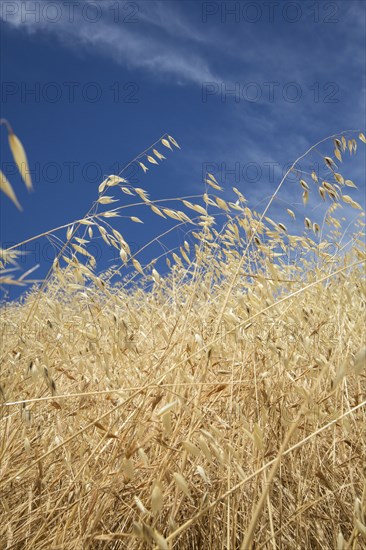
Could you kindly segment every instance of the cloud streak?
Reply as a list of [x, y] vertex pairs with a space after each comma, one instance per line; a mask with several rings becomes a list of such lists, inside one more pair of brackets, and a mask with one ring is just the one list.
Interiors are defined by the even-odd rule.
[[[0, 14], [1, 19], [6, 23], [20, 30], [24, 30], [30, 34], [41, 33], [54, 37], [65, 47], [76, 49], [83, 48], [90, 51], [101, 53], [127, 68], [147, 70], [158, 77], [172, 79], [178, 84], [191, 83], [201, 85], [202, 81], [217, 80], [208, 63], [203, 57], [186, 44], [187, 40], [202, 41], [201, 35], [182, 19], [168, 10], [162, 10], [159, 3], [152, 3], [144, 13], [126, 14], [119, 14], [121, 21], [115, 22], [116, 14], [111, 11], [112, 2], [103, 2], [100, 6], [104, 11], [87, 12], [76, 6], [72, 13], [62, 5], [63, 9], [58, 10], [53, 2], [46, 0], [36, 1], [22, 1], [3, 2]], [[176, 37], [172, 48], [172, 35]], [[155, 4], [156, 10], [151, 9]]]

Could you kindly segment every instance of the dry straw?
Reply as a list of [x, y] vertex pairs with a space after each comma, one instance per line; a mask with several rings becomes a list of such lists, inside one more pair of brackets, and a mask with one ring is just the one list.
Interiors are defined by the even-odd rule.
[[[366, 422], [364, 321], [366, 308], [364, 226], [364, 211], [351, 194], [358, 185], [345, 175], [365, 135], [345, 132], [318, 142], [296, 161], [258, 213], [238, 189], [224, 190], [213, 174], [205, 174], [203, 195], [155, 200], [145, 188], [132, 186], [121, 174], [107, 176], [99, 186], [97, 199], [83, 218], [24, 241], [28, 242], [46, 237], [57, 243], [59, 253], [45, 281], [30, 288], [22, 300], [2, 307], [0, 489], [2, 494], [0, 533], [3, 548], [56, 549], [199, 549], [300, 548], [357, 549], [366, 545], [365, 426]], [[166, 134], [134, 160], [145, 179], [181, 147], [173, 137]], [[156, 215], [163, 232], [151, 239], [136, 253], [128, 245], [129, 226], [144, 222], [144, 216]], [[16, 278], [21, 243], [1, 252], [1, 284], [26, 284], [31, 271]], [[96, 260], [87, 248], [93, 239], [116, 251], [120, 262], [98, 275]], [[10, 147], [28, 188], [32, 187], [22, 167], [27, 156], [10, 129]], [[164, 237], [178, 230], [180, 243], [173, 251], [164, 247]], [[300, 197], [290, 205], [280, 193], [292, 184]], [[162, 244], [162, 254], [146, 262], [146, 250], [155, 243]], [[1, 189], [20, 207], [10, 183], [2, 177]], [[320, 174], [310, 166], [324, 148]], [[309, 171], [299, 174], [298, 161], [309, 160]], [[297, 174], [297, 183], [287, 181], [290, 171]]]

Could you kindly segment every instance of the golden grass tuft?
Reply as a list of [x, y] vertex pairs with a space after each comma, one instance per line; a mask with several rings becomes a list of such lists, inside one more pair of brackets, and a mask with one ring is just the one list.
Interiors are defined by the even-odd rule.
[[[234, 188], [235, 200], [210, 195], [207, 187], [201, 205], [196, 197], [181, 197], [157, 202], [119, 176], [110, 176], [99, 186], [99, 197], [86, 216], [52, 232], [66, 231], [66, 239], [42, 288], [33, 287], [21, 301], [6, 304], [1, 310], [3, 345], [1, 361], [0, 516], [0, 547], [8, 549], [198, 549], [301, 548], [354, 549], [366, 546], [365, 349], [366, 292], [363, 210], [354, 221], [352, 234], [343, 229], [347, 222], [336, 217], [344, 202], [358, 213], [360, 205], [342, 190], [347, 183], [333, 158], [323, 156], [326, 181], [312, 172], [295, 186], [307, 209], [283, 208], [287, 225], [266, 215], [286, 182], [286, 174], [261, 214], [250, 208], [241, 192]], [[107, 219], [119, 217], [139, 223], [143, 218], [123, 214], [130, 207], [158, 215], [160, 222], [186, 228], [184, 244], [165, 254], [171, 269], [163, 276], [156, 257], [146, 265], [132, 253], [120, 226], [112, 227]], [[95, 236], [118, 251], [122, 264], [103, 274], [96, 274], [94, 258], [84, 246]], [[170, 136], [164, 136], [135, 160], [144, 174], [166, 159], [156, 147], [169, 156], [180, 145]], [[356, 154], [356, 139], [333, 135], [336, 162]], [[315, 222], [311, 201], [319, 192], [326, 205], [322, 224]], [[142, 200], [100, 212], [98, 208], [120, 199], [118, 191]], [[17, 257], [17, 246], [1, 252], [2, 269]], [[303, 234], [291, 233], [289, 221], [306, 220]], [[213, 175], [207, 174], [206, 184], [216, 191], [221, 189]], [[116, 284], [115, 277], [123, 269], [127, 270]], [[170, 200], [177, 208], [163, 206]], [[113, 188], [114, 196], [103, 194]]]

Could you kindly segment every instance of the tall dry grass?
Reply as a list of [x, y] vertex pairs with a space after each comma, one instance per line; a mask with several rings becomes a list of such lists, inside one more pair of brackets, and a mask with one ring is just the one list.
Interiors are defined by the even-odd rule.
[[[66, 241], [60, 244], [59, 255], [41, 287], [32, 287], [21, 301], [6, 304], [2, 309], [0, 488], [1, 494], [0, 547], [10, 549], [110, 549], [167, 548], [191, 549], [353, 549], [366, 547], [365, 422], [365, 263], [363, 209], [349, 194], [355, 184], [339, 173], [341, 162], [356, 155], [357, 139], [347, 134], [320, 141], [293, 164], [333, 142], [335, 154], [323, 157], [324, 178], [312, 171], [292, 186], [310, 213], [303, 215], [304, 232], [291, 233], [287, 227], [296, 215], [294, 206], [283, 210], [289, 221], [275, 221], [268, 215], [287, 183], [287, 173], [260, 214], [249, 207], [243, 194], [236, 189], [233, 203], [209, 173], [202, 201], [179, 197], [174, 210], [167, 201], [153, 201], [144, 189], [132, 187], [122, 176], [110, 176], [99, 186], [99, 198], [83, 219], [48, 234], [66, 229]], [[168, 274], [160, 275], [157, 257], [145, 266], [130, 250], [127, 237], [111, 224], [118, 215], [142, 222], [128, 212], [138, 204], [166, 219], [187, 232], [181, 248], [167, 252]], [[122, 264], [99, 275], [86, 245], [94, 237], [118, 250]], [[171, 136], [165, 136], [136, 159], [144, 173], [180, 147]], [[7, 262], [16, 262], [17, 246], [2, 252], [3, 282], [16, 282], [7, 271]], [[313, 201], [324, 204], [323, 223], [312, 221]], [[359, 215], [348, 229], [342, 206], [350, 205]], [[133, 202], [110, 207], [121, 192]]]

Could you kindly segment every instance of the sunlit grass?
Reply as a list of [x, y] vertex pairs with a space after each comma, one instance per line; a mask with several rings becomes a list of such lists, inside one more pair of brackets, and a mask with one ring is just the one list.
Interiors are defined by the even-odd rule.
[[[0, 486], [1, 494], [0, 539], [4, 548], [58, 549], [115, 548], [243, 549], [252, 548], [362, 548], [366, 540], [365, 431], [365, 288], [364, 211], [351, 195], [355, 183], [341, 173], [341, 161], [354, 159], [357, 143], [355, 137], [343, 134], [320, 141], [291, 166], [323, 144], [334, 147], [334, 155], [323, 157], [325, 177], [312, 172], [301, 176], [293, 191], [308, 212], [299, 222], [295, 207], [283, 208], [283, 217], [276, 221], [268, 215], [287, 183], [285, 175], [263, 210], [256, 212], [238, 189], [224, 191], [212, 174], [207, 174], [203, 198], [179, 197], [169, 202], [153, 200], [143, 188], [131, 186], [121, 175], [108, 177], [99, 187], [99, 197], [83, 219], [34, 238], [66, 232], [66, 240], [59, 245], [59, 254], [42, 286], [33, 286], [21, 301], [6, 304], [1, 311], [2, 332]], [[111, 223], [120, 215], [138, 224], [144, 216], [133, 212], [137, 201], [168, 224], [186, 232], [183, 244], [146, 264], [128, 246], [128, 237]], [[145, 174], [180, 147], [172, 137], [165, 136], [136, 159]], [[120, 265], [100, 274], [86, 245], [96, 237], [119, 252]], [[14, 273], [6, 271], [17, 259], [17, 246], [2, 252], [2, 283], [17, 283]], [[311, 199], [323, 206], [323, 220], [312, 221]], [[344, 217], [343, 204], [358, 214], [352, 221]], [[165, 237], [146, 235], [147, 246]], [[122, 195], [133, 202], [118, 206]], [[169, 271], [160, 268], [165, 259]]]

